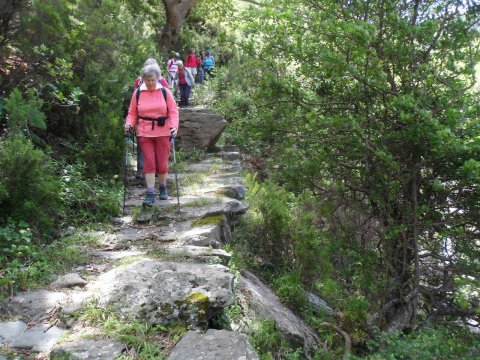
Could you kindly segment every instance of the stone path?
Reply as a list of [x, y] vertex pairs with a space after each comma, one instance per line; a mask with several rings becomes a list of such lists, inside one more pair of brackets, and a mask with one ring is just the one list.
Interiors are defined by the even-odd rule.
[[[231, 254], [221, 248], [231, 241], [231, 224], [249, 208], [243, 201], [245, 195], [240, 154], [234, 147], [215, 154], [210, 154], [202, 161], [182, 168], [179, 175], [181, 189], [180, 212], [173, 197], [167, 201], [157, 201], [151, 211], [144, 212], [141, 205], [144, 195], [143, 184], [132, 182], [129, 189], [125, 217], [114, 219], [115, 231], [96, 233], [100, 243], [99, 248], [91, 251], [92, 263], [74, 268], [72, 273], [61, 276], [47, 288], [18, 294], [4, 303], [1, 310], [4, 322], [0, 323], [0, 348], [41, 353], [44, 358], [95, 359], [113, 359], [123, 354], [130, 355], [130, 349], [115, 336], [108, 336], [98, 329], [82, 329], [75, 314], [92, 304], [99, 307], [113, 309], [122, 316], [153, 325], [183, 325], [189, 329], [171, 352], [169, 359], [200, 359], [211, 360], [259, 359], [243, 333], [250, 331], [248, 326], [234, 326], [228, 330], [208, 329], [212, 318], [233, 304], [241, 304], [248, 310], [249, 318], [273, 317], [279, 323], [286, 337], [294, 338], [309, 354], [318, 342], [315, 334], [292, 313], [283, 307], [273, 293], [251, 273], [240, 278], [241, 292], [234, 288], [235, 277], [228, 266]], [[168, 184], [174, 184], [172, 173]], [[260, 304], [252, 304], [257, 298]], [[176, 194], [171, 187], [170, 195]]]

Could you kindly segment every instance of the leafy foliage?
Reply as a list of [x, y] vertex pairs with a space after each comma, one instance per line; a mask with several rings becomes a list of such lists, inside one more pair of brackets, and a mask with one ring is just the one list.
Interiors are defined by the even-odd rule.
[[55, 222], [58, 218], [57, 212], [61, 207], [60, 198], [58, 193], [59, 181], [54, 175], [55, 171], [55, 164], [40, 150], [34, 149], [33, 145], [27, 140], [22, 137], [13, 137], [0, 142], [0, 167], [2, 171], [0, 175], [0, 215], [1, 223], [9, 218], [19, 221], [23, 220], [31, 225], [36, 235], [48, 235], [53, 231]]
[[35, 98], [35, 94], [33, 89], [29, 89], [27, 93], [28, 100], [26, 101], [23, 97], [21, 92], [16, 87], [12, 92], [6, 102], [5, 108], [9, 115], [7, 120], [8, 132], [9, 136], [13, 136], [25, 135], [31, 138], [30, 128], [38, 128], [44, 130], [46, 129], [45, 116], [41, 111], [43, 103], [42, 101]]
[[34, 241], [33, 234], [27, 223], [10, 221], [5, 225], [0, 227], [0, 294], [6, 296], [17, 291], [23, 290], [46, 283], [52, 280], [52, 275], [64, 271], [77, 264], [83, 264], [87, 262], [88, 258], [84, 249], [90, 240], [84, 236], [80, 237], [74, 236], [60, 239], [47, 246], [41, 246]]
[[[232, 120], [228, 140], [239, 142], [244, 149], [265, 160], [269, 180], [254, 202], [269, 194], [270, 198], [252, 221], [269, 227], [275, 222], [275, 231], [263, 233], [265, 240], [257, 248], [260, 257], [276, 252], [275, 259], [290, 258], [294, 244], [285, 205], [294, 192], [297, 196], [308, 188], [318, 207], [310, 210], [316, 213], [320, 232], [311, 238], [323, 239], [326, 258], [334, 266], [332, 279], [339, 282], [340, 288], [352, 294], [358, 291], [368, 302], [368, 310], [362, 306], [362, 324], [391, 330], [415, 327], [420, 322], [431, 324], [447, 319], [478, 317], [478, 294], [467, 290], [478, 287], [478, 229], [479, 195], [477, 167], [478, 141], [478, 93], [475, 71], [479, 58], [477, 28], [478, 8], [459, 2], [396, 1], [346, 2], [324, 1], [320, 3], [301, 1], [264, 1], [261, 6], [251, 5], [238, 17], [237, 27], [243, 30], [242, 57], [223, 73], [217, 89], [220, 109]], [[437, 275], [446, 267], [453, 270], [446, 278]], [[274, 190], [272, 183], [282, 187]]]

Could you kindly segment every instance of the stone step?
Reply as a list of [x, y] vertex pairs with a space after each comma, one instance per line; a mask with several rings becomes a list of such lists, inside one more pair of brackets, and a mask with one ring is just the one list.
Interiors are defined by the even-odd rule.
[[186, 245], [180, 246], [174, 246], [162, 248], [167, 254], [177, 256], [182, 256], [195, 258], [216, 257], [220, 258], [224, 261], [228, 262], [232, 255], [228, 252], [224, 250], [207, 247]]
[[39, 324], [29, 328], [23, 321], [15, 321], [13, 322], [0, 323], [0, 345], [6, 347], [37, 352], [43, 352], [50, 351], [57, 341], [68, 332], [55, 326], [52, 327], [48, 324]]
[[[218, 265], [170, 262], [148, 259], [141, 259], [128, 265], [120, 266], [100, 275], [96, 281], [89, 283], [81, 297], [78, 293], [75, 302], [78, 298], [89, 299], [97, 299], [100, 306], [113, 306], [121, 312], [154, 324], [179, 323], [195, 328], [205, 328], [210, 318], [225, 307], [233, 304], [234, 300], [233, 285], [233, 275], [226, 266]], [[77, 303], [74, 308], [80, 308]]]
[[52, 350], [50, 354], [50, 359], [69, 359], [74, 360], [78, 359], [87, 360], [108, 360], [115, 359], [121, 356], [125, 349], [125, 345], [116, 340], [105, 339], [97, 340], [80, 339], [72, 342], [63, 343], [60, 345], [56, 345]]
[[258, 357], [244, 334], [225, 330], [220, 330], [209, 329], [205, 333], [201, 333], [194, 331], [188, 331], [176, 345], [167, 360], [197, 360], [201, 359], [210, 360], [258, 360]]

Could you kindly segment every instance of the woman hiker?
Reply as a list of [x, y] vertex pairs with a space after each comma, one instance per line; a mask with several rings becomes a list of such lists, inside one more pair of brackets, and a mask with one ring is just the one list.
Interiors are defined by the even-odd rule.
[[209, 50], [208, 49], [205, 53], [206, 55], [204, 59], [203, 58], [204, 69], [205, 75], [204, 80], [208, 80], [207, 79], [206, 75], [208, 74], [212, 80], [215, 76], [213, 73], [213, 72], [215, 65], [215, 60], [213, 56]]
[[[145, 179], [143, 169], [144, 166], [143, 155], [139, 142], [137, 140], [137, 170], [135, 176], [136, 178], [140, 180], [144, 180]], [[153, 58], [149, 58], [144, 62], [143, 67], [144, 67], [151, 64], [158, 65], [157, 61]], [[134, 85], [134, 92], [143, 82], [142, 77], [140, 76], [135, 80]], [[161, 77], [160, 78], [158, 82], [165, 87], [168, 88], [168, 83], [165, 78]]]
[[194, 77], [193, 76], [188, 68], [184, 67], [183, 63], [180, 59], [177, 63], [178, 67], [177, 74], [177, 78], [180, 89], [181, 98], [180, 107], [189, 107], [189, 100], [191, 88], [195, 85]]
[[197, 74], [197, 67], [199, 66], [200, 62], [199, 58], [196, 55], [195, 50], [196, 49], [192, 48], [189, 53], [186, 57], [185, 63], [185, 67], [190, 71], [194, 79], [196, 79], [195, 78]]
[[155, 200], [155, 174], [158, 174], [159, 184], [159, 198], [166, 201], [168, 198], [166, 183], [168, 171], [168, 160], [171, 146], [170, 135], [176, 136], [178, 131], [179, 119], [178, 109], [175, 101], [170, 91], [158, 83], [161, 74], [159, 66], [154, 64], [145, 66], [142, 70], [142, 74], [143, 84], [133, 93], [125, 125], [125, 132], [127, 132], [137, 125], [137, 134], [142, 151], [144, 155], [144, 171], [147, 188], [147, 193], [142, 205], [151, 206]]

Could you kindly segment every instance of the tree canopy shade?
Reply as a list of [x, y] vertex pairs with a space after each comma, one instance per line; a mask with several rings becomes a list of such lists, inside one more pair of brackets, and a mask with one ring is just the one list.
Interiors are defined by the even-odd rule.
[[[432, 324], [445, 319], [479, 319], [479, 289], [480, 223], [480, 173], [479, 98], [475, 65], [479, 59], [478, 27], [480, 8], [475, 1], [409, 1], [387, 0], [353, 1], [265, 0], [248, 6], [241, 20], [245, 58], [230, 75], [232, 94], [222, 102], [229, 114], [239, 111], [247, 112], [246, 116], [235, 119], [233, 136], [269, 160], [272, 178], [290, 190], [310, 189], [318, 198], [335, 203], [331, 216], [341, 223], [335, 239], [338, 248], [332, 256], [349, 268], [366, 275], [366, 263], [358, 267], [349, 254], [356, 253], [371, 257], [369, 272], [373, 267], [375, 276], [362, 284], [349, 283], [350, 290], [357, 288], [368, 297], [371, 305], [368, 325], [392, 331], [410, 329], [421, 322]], [[347, 232], [345, 219], [353, 214], [367, 225]]]

